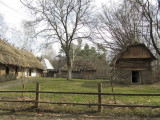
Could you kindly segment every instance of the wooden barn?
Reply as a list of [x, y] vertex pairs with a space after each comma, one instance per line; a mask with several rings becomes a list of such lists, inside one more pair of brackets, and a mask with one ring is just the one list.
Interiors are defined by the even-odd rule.
[[[94, 66], [91, 61], [87, 60], [75, 60], [72, 66], [72, 78], [75, 79], [95, 79], [96, 75], [96, 70]], [[61, 71], [62, 77], [66, 78], [67, 76], [67, 70], [66, 66], [64, 66]]]
[[43, 69], [44, 69], [40, 62], [37, 59], [33, 54], [27, 51], [22, 50], [18, 49], [17, 48], [13, 46], [1, 39], [0, 40], [0, 81], [11, 80], [18, 78], [25, 77], [37, 77], [41, 76]]
[[49, 60], [45, 58], [43, 58], [41, 62], [41, 63], [44, 67], [45, 68], [43, 72], [43, 77], [54, 77], [55, 72], [53, 67]]
[[154, 82], [153, 79], [153, 73], [152, 64], [151, 64], [156, 58], [146, 46], [146, 45], [141, 43], [135, 42], [131, 44], [126, 46], [126, 48], [124, 49], [116, 55], [113, 59], [111, 63], [111, 65], [113, 69], [112, 73], [114, 74], [113, 77], [114, 78], [113, 81], [118, 83], [131, 84], [149, 84]]

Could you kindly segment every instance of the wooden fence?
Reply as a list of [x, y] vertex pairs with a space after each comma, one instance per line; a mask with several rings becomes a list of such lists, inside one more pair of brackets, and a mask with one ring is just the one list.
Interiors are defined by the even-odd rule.
[[[98, 112], [101, 112], [102, 110], [102, 106], [111, 107], [145, 107], [160, 108], [160, 105], [126, 105], [110, 104], [104, 104], [102, 103], [102, 99], [101, 99], [103, 95], [111, 96], [109, 95], [118, 96], [160, 96], [160, 94], [155, 93], [145, 94], [138, 94], [122, 93], [102, 93], [102, 85], [100, 82], [98, 85], [98, 91], [97, 93], [83, 92], [58, 92], [44, 91], [40, 91], [40, 86], [38, 82], [36, 86], [36, 91], [0, 91], [0, 93], [36, 93], [35, 100], [31, 100], [27, 101], [23, 100], [0, 100], [0, 102], [27, 102], [31, 103], [30, 102], [35, 104], [35, 108], [38, 108], [40, 103], [53, 104], [59, 104], [76, 105], [81, 105], [94, 106], [98, 106]], [[97, 95], [98, 97], [97, 104], [93, 104], [89, 103], [91, 104], [81, 103], [72, 103], [52, 102], [41, 101], [40, 98], [40, 93], [44, 93], [45, 95], [45, 93], [56, 94], [76, 94], [93, 95]]]

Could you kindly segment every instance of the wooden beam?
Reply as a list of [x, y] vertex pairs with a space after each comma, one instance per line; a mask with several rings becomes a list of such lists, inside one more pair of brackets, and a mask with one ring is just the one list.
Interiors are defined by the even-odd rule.
[[40, 92], [39, 94], [40, 88], [39, 83], [37, 83], [36, 88], [36, 95], [35, 104], [35, 108], [38, 108], [39, 106]]
[[101, 105], [102, 101], [101, 96], [102, 88], [102, 84], [100, 82], [98, 85], [98, 94], [99, 92], [98, 99], [98, 105], [99, 103], [98, 108], [98, 112], [101, 112], [102, 110], [102, 106]]

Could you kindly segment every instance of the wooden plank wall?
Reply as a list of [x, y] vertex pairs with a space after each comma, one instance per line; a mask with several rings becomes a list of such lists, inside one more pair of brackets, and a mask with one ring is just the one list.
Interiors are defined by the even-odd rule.
[[145, 51], [147, 50], [143, 47], [137, 46], [133, 46], [135, 47], [131, 47], [129, 48], [123, 53], [122, 58], [151, 58], [151, 55], [147, 52], [149, 51]]

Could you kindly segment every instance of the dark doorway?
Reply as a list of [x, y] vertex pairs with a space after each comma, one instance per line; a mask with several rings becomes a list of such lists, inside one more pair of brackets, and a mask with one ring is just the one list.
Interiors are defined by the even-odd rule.
[[18, 75], [18, 67], [15, 68], [15, 74], [17, 78]]
[[139, 71], [132, 71], [132, 83], [140, 83]]
[[33, 69], [29, 69], [29, 76], [31, 76], [32, 70]]
[[6, 66], [6, 75], [9, 75], [9, 67]]

